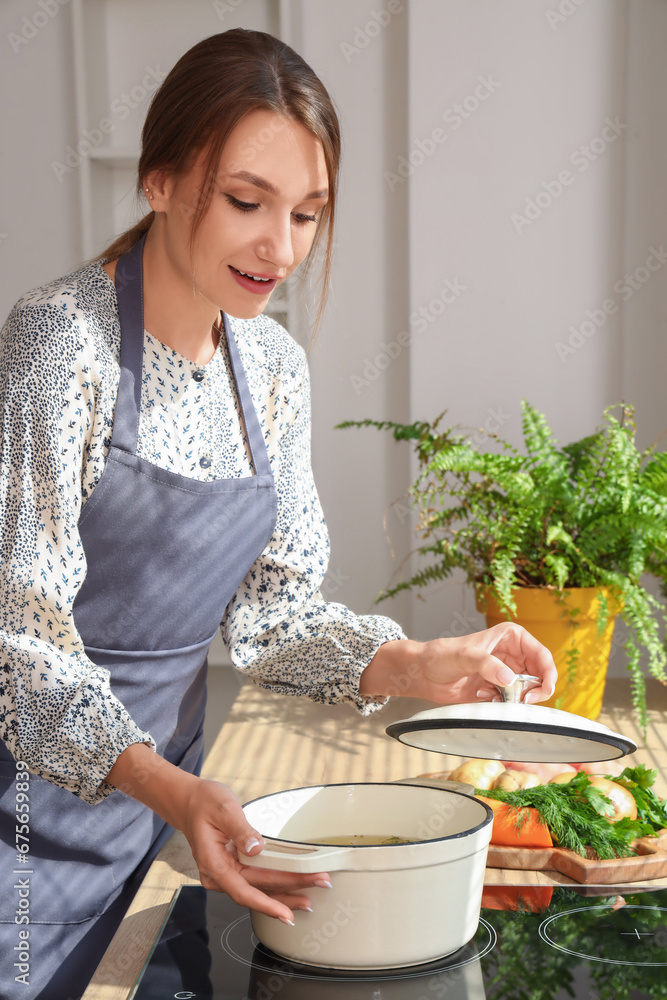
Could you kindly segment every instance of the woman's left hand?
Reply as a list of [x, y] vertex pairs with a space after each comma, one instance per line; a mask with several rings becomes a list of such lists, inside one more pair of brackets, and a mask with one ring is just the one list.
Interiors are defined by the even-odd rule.
[[431, 641], [393, 640], [383, 644], [361, 675], [359, 693], [368, 697], [404, 696], [426, 699], [443, 704], [466, 703], [499, 699], [499, 693], [494, 683], [509, 684], [513, 674], [526, 673], [541, 678], [542, 684], [528, 691], [524, 700], [531, 703], [546, 700], [553, 694], [558, 675], [551, 652], [517, 623], [503, 622], [488, 629], [461, 637], [439, 638]]

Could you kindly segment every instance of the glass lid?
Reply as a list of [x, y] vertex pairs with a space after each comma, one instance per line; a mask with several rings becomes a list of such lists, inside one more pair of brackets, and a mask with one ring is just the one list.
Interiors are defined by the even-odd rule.
[[541, 763], [584, 763], [614, 759], [636, 751], [637, 747], [633, 740], [612, 731], [602, 724], [571, 713], [543, 706], [508, 701], [450, 705], [419, 712], [410, 718], [390, 724], [386, 729], [387, 734], [407, 745], [425, 750], [467, 757]]

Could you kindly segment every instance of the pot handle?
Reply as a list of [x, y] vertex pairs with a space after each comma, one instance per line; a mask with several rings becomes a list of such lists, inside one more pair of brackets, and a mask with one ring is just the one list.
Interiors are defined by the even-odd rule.
[[393, 784], [406, 784], [423, 786], [449, 790], [472, 796], [474, 793], [474, 787], [472, 784], [444, 779], [427, 778], [420, 776], [409, 778], [398, 779], [391, 782]]
[[307, 874], [339, 870], [350, 866], [349, 861], [354, 855], [354, 850], [348, 847], [305, 845], [294, 846], [285, 842], [265, 838], [265, 847], [259, 854], [251, 856], [239, 853], [239, 859], [243, 864]]

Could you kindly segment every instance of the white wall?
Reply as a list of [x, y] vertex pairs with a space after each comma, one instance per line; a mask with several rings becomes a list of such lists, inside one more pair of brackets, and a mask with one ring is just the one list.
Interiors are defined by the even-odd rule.
[[[0, 120], [2, 140], [0, 148], [0, 266], [2, 271], [1, 302], [2, 323], [17, 298], [27, 290], [69, 270], [75, 263], [78, 224], [76, 190], [68, 185], [59, 184], [50, 167], [51, 160], [57, 157], [74, 131], [74, 111], [69, 68], [72, 56], [70, 41], [69, 10], [64, 6], [41, 28], [23, 26], [23, 19], [39, 10], [37, 4], [18, 0], [6, 0], [0, 7], [0, 43], [3, 49], [0, 64]], [[34, 37], [24, 38], [21, 31], [34, 32]]]
[[[628, 130], [624, 211], [623, 272], [631, 275], [644, 264], [651, 246], [658, 248], [667, 237], [667, 199], [664, 192], [667, 175], [667, 97], [664, 78], [665, 41], [667, 37], [667, 4], [658, 0], [642, 3], [630, 0], [628, 23], [628, 93], [626, 114], [631, 126]], [[623, 314], [622, 393], [637, 406], [638, 434], [642, 447], [649, 446], [667, 426], [667, 394], [665, 387], [667, 368], [667, 266], [645, 280], [645, 273], [639, 273], [640, 287], [625, 293], [626, 301]]]
[[[410, 128], [412, 144], [441, 125], [446, 138], [410, 177], [410, 309], [430, 302], [448, 277], [466, 287], [424, 333], [415, 336], [411, 352], [411, 416], [429, 419], [448, 406], [447, 422], [482, 428], [491, 416], [491, 426], [517, 445], [521, 443], [521, 397], [525, 397], [546, 415], [562, 443], [594, 430], [606, 406], [621, 399], [622, 313], [618, 305], [599, 332], [575, 349], [569, 343], [569, 327], [580, 327], [588, 309], [599, 310], [623, 270], [624, 185], [629, 126], [626, 105], [626, 4], [620, 0], [588, 0], [565, 21], [550, 25], [545, 15], [555, 4], [506, 0], [502, 3], [424, 0], [410, 8]], [[472, 594], [464, 604], [458, 586], [435, 587], [416, 608], [414, 626], [418, 636], [437, 633], [457, 608], [472, 615]], [[439, 59], [423, 58], [438, 37]]]
[[[432, 419], [447, 407], [447, 422], [501, 432], [516, 444], [521, 442], [520, 401], [524, 396], [546, 414], [562, 443], [593, 431], [605, 407], [623, 398], [636, 404], [639, 443], [646, 446], [667, 426], [664, 380], [667, 268], [640, 272], [631, 296], [627, 279], [667, 237], [662, 181], [667, 154], [666, 97], [660, 78], [667, 27], [667, 7], [658, 0], [566, 0], [412, 0], [376, 34], [374, 12], [387, 8], [373, 3], [304, 4], [302, 52], [330, 84], [340, 107], [347, 138], [344, 197], [334, 299], [320, 346], [311, 359], [316, 390], [315, 465], [334, 540], [334, 560], [351, 579], [341, 587], [341, 599], [361, 608], [416, 545], [401, 494], [415, 468], [405, 469], [410, 449], [372, 431], [332, 431], [338, 417], [407, 420]], [[418, 638], [469, 631], [483, 625], [469, 590], [457, 579], [404, 602], [380, 605]], [[397, 560], [387, 569], [387, 547], [376, 531], [383, 517], [395, 545]], [[622, 653], [612, 658], [611, 673], [624, 673]], [[399, 333], [410, 332], [410, 348], [400, 350]], [[538, 200], [525, 221], [528, 200]], [[341, 483], [340, 468], [352, 469]]]
[[[338, 431], [332, 425], [346, 418], [430, 419], [447, 407], [450, 422], [495, 427], [515, 442], [520, 440], [519, 403], [524, 396], [545, 412], [561, 441], [592, 431], [604, 407], [624, 397], [637, 404], [640, 442], [647, 445], [667, 424], [664, 392], [667, 267], [656, 272], [580, 347], [560, 357], [556, 347], [608, 298], [621, 299], [613, 284], [643, 264], [650, 248], [667, 240], [667, 208], [662, 194], [667, 148], [662, 58], [667, 37], [667, 4], [660, 0], [391, 0], [282, 0], [243, 0], [222, 18], [210, 0], [83, 0], [105, 8], [101, 39], [91, 39], [90, 62], [104, 74], [106, 98], [123, 90], [146, 64], [168, 68], [194, 40], [238, 24], [276, 31], [289, 21], [292, 42], [323, 78], [340, 109], [344, 138], [343, 173], [333, 290], [320, 338], [310, 354], [314, 393], [313, 463], [332, 538], [332, 559], [324, 593], [364, 613], [414, 543], [404, 502], [395, 507], [411, 476], [409, 448], [373, 431]], [[15, 52], [10, 39], [39, 17], [39, 0], [6, 0], [0, 7], [2, 124], [0, 226], [2, 318], [22, 292], [74, 267], [83, 256], [77, 171], [58, 181], [51, 166], [78, 137], [73, 108], [74, 78], [70, 37], [71, 4], [42, 0], [53, 13]], [[379, 607], [422, 638], [480, 625], [467, 590], [455, 583]], [[573, 181], [519, 233], [511, 219], [565, 168]], [[600, 136], [607, 117], [629, 126], [582, 172], [575, 151]], [[99, 205], [101, 223], [130, 209], [131, 173], [119, 173], [110, 205]], [[492, 80], [490, 93], [458, 128], [446, 111], [465, 101], [471, 110], [480, 77]], [[385, 178], [417, 150], [418, 141], [428, 154], [403, 183]], [[144, 108], [139, 106], [113, 139], [129, 144], [139, 132]], [[437, 315], [432, 303], [448, 281], [464, 290]], [[409, 318], [422, 307], [430, 317], [423, 332]], [[401, 330], [412, 333], [409, 349], [395, 350]], [[103, 114], [92, 93], [89, 127]], [[398, 562], [393, 561], [382, 523], [384, 515]], [[445, 140], [428, 145], [434, 128], [442, 128]], [[557, 21], [558, 6], [573, 13]]]

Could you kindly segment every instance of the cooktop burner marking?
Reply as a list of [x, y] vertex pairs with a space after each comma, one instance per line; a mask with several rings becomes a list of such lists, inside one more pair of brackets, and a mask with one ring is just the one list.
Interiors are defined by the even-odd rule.
[[[666, 957], [661, 961], [633, 961], [596, 955], [567, 948], [556, 940], [551, 935], [559, 930], [557, 921], [574, 913], [591, 913], [591, 911], [606, 911], [625, 916], [636, 911], [648, 911], [654, 914], [658, 912], [665, 914], [665, 929], [667, 929], [667, 908], [635, 905], [630, 905], [617, 909], [608, 905], [581, 907], [554, 914], [542, 922], [539, 927], [540, 938], [548, 944], [558, 950], [576, 957], [607, 964], [648, 967], [667, 967], [667, 951], [664, 942], [667, 935], [661, 927], [661, 937], [655, 950]], [[642, 942], [643, 937], [657, 937], [653, 932], [639, 930], [636, 926], [631, 931], [622, 931], [614, 924], [605, 923], [597, 926], [603, 929], [610, 929], [617, 932], [618, 936], [634, 937], [638, 942]], [[642, 915], [638, 914], [638, 923]]]
[[[354, 981], [392, 980], [413, 978], [419, 976], [437, 976], [439, 972], [446, 973], [478, 961], [492, 950], [498, 940], [495, 929], [481, 916], [476, 936], [460, 951], [470, 951], [469, 957], [448, 963], [447, 959], [393, 970], [362, 970], [357, 975], [351, 970], [340, 970], [333, 976], [324, 968], [310, 969], [271, 953], [258, 942], [251, 928], [249, 914], [245, 914], [228, 925], [221, 935], [221, 945], [225, 952], [243, 965], [272, 972], [279, 977], [315, 980]], [[241, 950], [247, 947], [249, 942], [253, 949], [258, 945], [260, 949], [252, 951], [250, 958]], [[280, 962], [285, 963], [285, 970], [281, 973]], [[260, 959], [265, 956], [266, 964], [262, 964]], [[484, 933], [483, 941], [476, 940]]]

